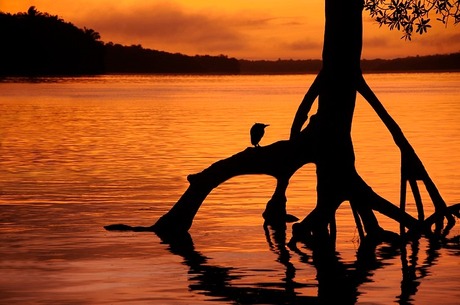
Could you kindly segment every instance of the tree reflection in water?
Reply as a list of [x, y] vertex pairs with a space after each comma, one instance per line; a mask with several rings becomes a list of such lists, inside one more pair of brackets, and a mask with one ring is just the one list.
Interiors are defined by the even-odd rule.
[[[442, 247], [460, 250], [458, 236], [450, 239], [438, 240], [429, 240], [426, 258], [421, 264], [417, 264], [420, 247], [420, 241], [416, 239], [408, 243], [385, 243], [377, 242], [373, 239], [363, 240], [357, 252], [356, 261], [349, 263], [342, 262], [333, 242], [309, 243], [305, 242], [302, 250], [295, 248], [291, 249], [287, 247], [285, 230], [274, 230], [265, 226], [266, 239], [270, 249], [277, 257], [276, 261], [285, 267], [285, 276], [279, 284], [254, 283], [251, 287], [234, 285], [233, 281], [243, 278], [237, 267], [225, 267], [208, 264], [209, 258], [196, 250], [191, 236], [188, 232], [178, 236], [159, 236], [164, 244], [169, 245], [168, 250], [173, 254], [181, 256], [184, 260], [184, 264], [189, 268], [189, 288], [193, 291], [216, 299], [238, 304], [332, 304], [339, 300], [341, 304], [355, 304], [360, 294], [358, 287], [365, 282], [371, 282], [374, 271], [384, 266], [386, 261], [400, 256], [402, 265], [401, 294], [397, 298], [399, 304], [412, 304], [412, 298], [417, 293], [420, 280], [430, 274], [429, 269], [436, 264], [437, 259], [440, 255], [439, 251]], [[307, 296], [301, 295], [295, 290], [312, 285], [295, 281], [296, 268], [291, 261], [292, 255], [298, 255], [301, 262], [316, 267], [317, 296]]]

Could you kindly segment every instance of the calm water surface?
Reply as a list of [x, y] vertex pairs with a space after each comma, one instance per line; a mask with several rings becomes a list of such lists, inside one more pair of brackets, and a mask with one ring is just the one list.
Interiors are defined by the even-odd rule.
[[[336, 287], [324, 280], [308, 249], [295, 252], [284, 246], [284, 237], [263, 230], [261, 214], [275, 187], [273, 178], [262, 176], [237, 177], [221, 185], [208, 196], [196, 217], [188, 239], [168, 244], [151, 233], [107, 232], [102, 226], [114, 223], [150, 226], [176, 202], [188, 186], [186, 175], [200, 171], [222, 158], [228, 157], [250, 146], [248, 130], [254, 122], [269, 123], [262, 145], [289, 138], [290, 122], [314, 75], [278, 76], [151, 76], [115, 75], [111, 76], [33, 80], [11, 79], [0, 83], [0, 268], [0, 304], [318, 304], [323, 293], [331, 293]], [[345, 294], [355, 296], [358, 304], [460, 304], [460, 247], [445, 247], [422, 238], [402, 251], [385, 245], [378, 247], [373, 258], [357, 260], [358, 236], [348, 204], [344, 203], [338, 211], [338, 230], [337, 253], [338, 265], [354, 280], [343, 283]], [[393, 74], [365, 75], [368, 82], [410, 141], [448, 205], [460, 202], [459, 180], [460, 176], [460, 73], [437, 74]], [[399, 199], [399, 153], [389, 133], [367, 103], [361, 97], [357, 103], [353, 128], [353, 136], [359, 173], [376, 192], [396, 204]], [[288, 194], [288, 212], [303, 218], [315, 205], [315, 167], [307, 165], [292, 178]], [[397, 231], [397, 223], [378, 215], [382, 227]], [[427, 213], [433, 210], [428, 197], [423, 193]], [[448, 237], [459, 236], [460, 227], [458, 223]], [[413, 199], [409, 195], [409, 212], [414, 213]], [[290, 225], [285, 235], [288, 240], [291, 236]]]

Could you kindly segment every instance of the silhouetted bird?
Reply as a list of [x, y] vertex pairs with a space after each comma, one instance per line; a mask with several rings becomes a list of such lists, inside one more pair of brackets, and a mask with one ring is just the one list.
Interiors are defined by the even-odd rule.
[[255, 147], [259, 147], [260, 146], [259, 143], [263, 136], [265, 127], [269, 126], [269, 125], [261, 123], [255, 123], [251, 128], [250, 130], [251, 142]]

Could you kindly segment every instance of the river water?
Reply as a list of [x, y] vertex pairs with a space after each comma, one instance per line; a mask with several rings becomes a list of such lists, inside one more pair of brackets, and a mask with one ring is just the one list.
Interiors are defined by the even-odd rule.
[[[275, 187], [274, 178], [261, 175], [236, 177], [221, 185], [208, 196], [195, 218], [189, 238], [168, 243], [151, 233], [107, 232], [102, 226], [115, 223], [149, 226], [170, 209], [188, 187], [187, 175], [199, 172], [219, 160], [230, 156], [250, 146], [249, 129], [255, 121], [270, 124], [261, 142], [262, 146], [288, 138], [293, 115], [315, 75], [251, 76], [197, 76], [108, 75], [93, 77], [24, 79], [7, 79], [0, 82], [0, 268], [0, 304], [321, 304], [323, 293], [334, 293], [312, 256], [311, 249], [299, 247], [299, 253], [287, 248], [283, 242], [291, 236], [290, 224], [284, 236], [264, 230], [261, 214]], [[440, 244], [423, 238], [400, 250], [383, 243], [368, 259], [358, 259], [359, 236], [348, 203], [343, 203], [337, 214], [338, 235], [335, 262], [349, 279], [337, 291], [351, 297], [356, 304], [460, 304], [460, 252], [458, 244]], [[460, 122], [460, 73], [369, 74], [364, 77], [409, 140], [448, 205], [460, 202]], [[400, 154], [389, 133], [366, 101], [358, 97], [352, 133], [358, 172], [377, 193], [395, 204], [399, 202], [400, 170]], [[293, 176], [288, 191], [288, 212], [302, 218], [314, 208], [316, 183], [314, 166], [306, 165]], [[398, 232], [398, 224], [378, 214], [379, 221], [384, 228]], [[434, 210], [425, 190], [421, 187], [426, 213], [431, 214]], [[414, 199], [408, 194], [408, 211], [415, 215]], [[450, 231], [449, 238], [459, 236], [459, 224]]]

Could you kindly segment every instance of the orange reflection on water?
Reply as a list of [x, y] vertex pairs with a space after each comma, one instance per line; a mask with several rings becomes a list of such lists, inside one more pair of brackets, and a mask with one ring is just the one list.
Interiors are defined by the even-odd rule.
[[[293, 115], [313, 76], [293, 76], [106, 76], [88, 79], [65, 79], [58, 83], [0, 83], [0, 134], [0, 217], [2, 273], [8, 275], [0, 284], [10, 295], [4, 300], [20, 304], [35, 300], [60, 302], [83, 301], [94, 304], [124, 302], [175, 304], [187, 302], [225, 304], [231, 303], [230, 293], [258, 293], [269, 302], [271, 294], [295, 297], [301, 302], [318, 295], [317, 267], [312, 262], [310, 249], [301, 249], [302, 253], [294, 252], [263, 230], [261, 214], [274, 189], [275, 179], [265, 176], [248, 176], [231, 179], [214, 190], [203, 203], [190, 231], [193, 238], [190, 249], [173, 249], [153, 234], [105, 232], [102, 227], [113, 222], [150, 226], [175, 203], [189, 185], [185, 177], [250, 146], [249, 129], [255, 121], [270, 124], [261, 142], [262, 146], [288, 137]], [[390, 74], [366, 76], [371, 86], [412, 144], [448, 205], [459, 202], [460, 194], [458, 188], [460, 143], [456, 118], [460, 115], [459, 94], [460, 74]], [[357, 279], [358, 301], [387, 304], [402, 298], [413, 298], [416, 305], [436, 301], [453, 305], [458, 298], [458, 250], [439, 247], [422, 238], [419, 245], [407, 248], [407, 257], [383, 244], [376, 252], [376, 266]], [[364, 100], [358, 99], [352, 135], [355, 147], [357, 170], [375, 191], [395, 204], [399, 201], [400, 155], [389, 133]], [[316, 201], [315, 166], [307, 165], [293, 176], [288, 191], [288, 212], [302, 218], [313, 209]], [[339, 261], [353, 276], [359, 239], [349, 205], [346, 201], [337, 212]], [[405, 256], [409, 267], [416, 259], [415, 280], [405, 280], [402, 271]], [[380, 224], [386, 229], [399, 230], [397, 223], [379, 215]], [[414, 199], [408, 196], [408, 212], [415, 214]], [[224, 284], [223, 293], [213, 290], [212, 281]], [[429, 215], [433, 210], [424, 191], [424, 201]], [[458, 224], [451, 233], [459, 236]], [[24, 271], [32, 272], [33, 276], [25, 278]], [[285, 238], [290, 238], [290, 225]]]

